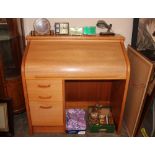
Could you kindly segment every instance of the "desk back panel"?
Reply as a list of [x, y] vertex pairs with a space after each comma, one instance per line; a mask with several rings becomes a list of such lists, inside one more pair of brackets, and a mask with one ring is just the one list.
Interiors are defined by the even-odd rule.
[[68, 101], [101, 101], [110, 101], [110, 97], [111, 89], [112, 82], [111, 81], [107, 81], [99, 80], [98, 81], [94, 80], [67, 80], [65, 83], [65, 90], [66, 96], [65, 100]]

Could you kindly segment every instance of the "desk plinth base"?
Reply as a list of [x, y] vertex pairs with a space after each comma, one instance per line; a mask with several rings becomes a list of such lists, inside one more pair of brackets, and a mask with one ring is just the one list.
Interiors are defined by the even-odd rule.
[[65, 133], [65, 131], [64, 126], [51, 126], [53, 127], [49, 126], [44, 127], [46, 126], [33, 126], [32, 128], [32, 132], [31, 130], [30, 133], [31, 135], [35, 133]]

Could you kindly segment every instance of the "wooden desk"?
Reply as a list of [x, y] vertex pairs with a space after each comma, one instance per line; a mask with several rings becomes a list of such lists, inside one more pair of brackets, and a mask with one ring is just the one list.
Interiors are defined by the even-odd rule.
[[88, 36], [71, 37], [71, 36], [32, 37], [27, 37], [28, 43], [22, 65], [22, 74], [27, 112], [28, 116], [30, 133], [37, 132], [65, 132], [65, 108], [86, 108], [91, 105], [100, 104], [111, 106], [113, 116], [118, 133], [121, 128], [124, 109], [128, 86], [130, 69], [127, 55], [124, 46], [124, 38], [119, 35], [110, 37]]

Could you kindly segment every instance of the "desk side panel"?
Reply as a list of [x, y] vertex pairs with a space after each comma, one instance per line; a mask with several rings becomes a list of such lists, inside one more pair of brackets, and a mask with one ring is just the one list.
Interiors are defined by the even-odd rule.
[[29, 129], [29, 133], [32, 134], [33, 130], [32, 131], [32, 126], [30, 114], [29, 103], [28, 97], [26, 84], [25, 69], [25, 65], [28, 52], [30, 46], [30, 42], [28, 42], [28, 44], [26, 48], [23, 56], [21, 68], [22, 80], [23, 87], [24, 93], [25, 102], [27, 114], [28, 120]]
[[125, 106], [127, 95], [129, 82], [130, 74], [130, 63], [128, 58], [126, 48], [125, 50], [124, 44], [125, 43], [121, 42], [122, 50], [122, 54], [123, 52], [126, 63], [127, 68], [126, 69], [126, 79], [124, 80], [118, 80], [113, 82], [112, 85], [111, 101], [112, 111], [113, 117], [116, 125], [117, 131], [117, 132], [119, 135], [121, 131], [123, 118], [124, 114]]

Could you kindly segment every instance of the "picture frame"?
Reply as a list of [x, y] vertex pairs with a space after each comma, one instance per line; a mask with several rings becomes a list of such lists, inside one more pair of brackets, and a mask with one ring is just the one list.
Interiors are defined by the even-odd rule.
[[131, 42], [131, 46], [136, 50], [152, 61], [154, 62], [155, 60], [155, 18], [134, 18], [133, 23], [133, 29]]
[[7, 98], [0, 98], [0, 136], [3, 137], [10, 137], [14, 136], [14, 130], [13, 115], [12, 100], [13, 99]]
[[69, 35], [69, 23], [67, 22], [63, 22], [61, 23], [55, 23], [55, 27], [54, 25], [55, 29], [55, 35]]
[[132, 47], [139, 51], [155, 51], [155, 18], [134, 18], [133, 23], [133, 28], [131, 44]]

